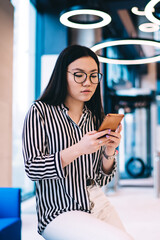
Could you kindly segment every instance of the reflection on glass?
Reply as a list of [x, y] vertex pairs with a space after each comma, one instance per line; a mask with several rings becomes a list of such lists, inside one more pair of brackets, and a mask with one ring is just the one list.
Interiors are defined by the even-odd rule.
[[30, 105], [34, 99], [35, 85], [34, 74], [35, 76], [35, 68], [34, 64], [35, 60], [35, 11], [34, 7], [30, 4], [29, 0], [17, 1], [19, 0], [13, 0], [12, 3], [14, 6], [14, 48], [13, 71], [13, 133], [13, 168], [12, 177], [13, 187], [22, 187], [22, 195], [29, 194], [34, 191], [34, 184], [27, 177], [24, 171], [24, 166], [22, 152], [22, 130], [23, 126], [24, 118], [28, 109]]
[[[127, 162], [133, 158], [139, 159], [143, 161], [146, 166], [147, 164], [147, 114], [147, 110], [144, 108], [137, 108], [130, 112], [126, 113], [125, 116], [123, 124], [123, 131], [122, 142], [120, 146], [119, 152], [120, 160], [119, 166], [120, 174], [122, 178], [128, 178], [132, 177], [127, 174], [125, 166]], [[139, 162], [135, 162], [135, 168], [137, 164], [137, 168], [138, 166]], [[123, 112], [125, 110], [121, 109], [120, 108], [119, 112]]]

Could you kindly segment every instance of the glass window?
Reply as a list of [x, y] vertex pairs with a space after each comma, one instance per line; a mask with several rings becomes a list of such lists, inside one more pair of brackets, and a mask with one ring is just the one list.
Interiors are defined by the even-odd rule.
[[[108, 64], [106, 65], [107, 69], [107, 85], [109, 88], [120, 89], [118, 88], [124, 89], [129, 87], [133, 87], [132, 86], [131, 80], [132, 81], [130, 74], [131, 76], [131, 71], [126, 65], [112, 64]], [[121, 55], [117, 48], [113, 47], [109, 47], [108, 49], [107, 47], [107, 57], [113, 59], [123, 59], [122, 53]]]
[[56, 54], [52, 55], [52, 54], [50, 55], [42, 55], [41, 60], [41, 93], [42, 93], [48, 84], [49, 81], [54, 67], [57, 59], [58, 57], [58, 55]]
[[12, 0], [12, 4], [14, 5], [14, 48], [13, 71], [13, 117], [12, 121], [13, 127], [13, 164], [12, 179], [13, 187], [22, 187], [22, 196], [23, 198], [30, 194], [34, 193], [34, 184], [26, 175], [24, 169], [24, 165], [22, 151], [22, 131], [24, 119], [27, 112], [29, 108], [35, 97], [35, 33], [36, 11], [32, 5], [29, 0], [22, 0], [24, 1], [16, 0]]

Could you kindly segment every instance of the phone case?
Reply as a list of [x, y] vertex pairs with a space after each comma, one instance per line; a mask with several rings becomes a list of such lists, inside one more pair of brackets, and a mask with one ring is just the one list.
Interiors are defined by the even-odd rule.
[[117, 128], [122, 119], [123, 119], [124, 115], [125, 114], [113, 114], [109, 113], [111, 114], [107, 114], [98, 130], [99, 131], [105, 130], [108, 129], [112, 129], [110, 130], [115, 131]]

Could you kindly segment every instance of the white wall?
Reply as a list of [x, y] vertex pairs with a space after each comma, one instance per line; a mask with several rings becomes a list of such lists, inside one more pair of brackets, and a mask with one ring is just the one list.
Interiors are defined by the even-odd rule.
[[7, 0], [0, 0], [0, 187], [5, 186], [11, 186], [12, 182], [12, 175], [11, 177], [12, 169], [12, 74], [13, 52], [13, 7], [11, 3]]

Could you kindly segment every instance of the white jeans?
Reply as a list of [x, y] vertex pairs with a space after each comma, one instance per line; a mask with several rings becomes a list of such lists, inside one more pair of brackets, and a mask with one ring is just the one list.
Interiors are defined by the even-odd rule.
[[41, 235], [47, 240], [99, 240], [97, 239], [106, 240], [130, 240], [132, 239], [127, 233], [117, 213], [114, 208], [110, 203], [105, 195], [100, 188], [95, 186], [96, 187], [89, 187], [88, 190], [90, 198], [94, 205], [92, 209], [91, 214], [85, 212], [79, 211], [72, 211], [66, 212], [57, 217], [53, 221], [49, 223]]

